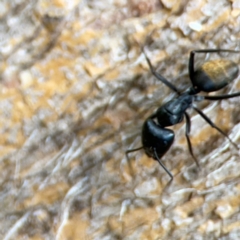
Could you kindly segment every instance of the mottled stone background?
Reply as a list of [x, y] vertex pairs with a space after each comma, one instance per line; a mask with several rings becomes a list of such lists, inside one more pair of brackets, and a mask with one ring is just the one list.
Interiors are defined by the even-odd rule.
[[[8, 240], [23, 239], [39, 240], [126, 239], [134, 240], [145, 239], [240, 239], [240, 153], [222, 136], [191, 110], [192, 126], [191, 138], [195, 154], [202, 168], [198, 170], [188, 151], [184, 134], [185, 123], [174, 126], [177, 140], [163, 159], [175, 177], [171, 185], [165, 189], [169, 177], [159, 165], [140, 151], [130, 155], [134, 172], [131, 176], [124, 154], [125, 150], [141, 146], [141, 127], [145, 118], [151, 114], [162, 103], [174, 97], [174, 93], [152, 76], [138, 44], [144, 45], [147, 53], [156, 69], [181, 90], [190, 86], [187, 69], [189, 52], [194, 49], [219, 48], [240, 49], [240, 0], [128, 0], [81, 0], [40, 0], [36, 1], [16, 0], [12, 1], [2, 0], [0, 4], [0, 68], [1, 74], [0, 93], [0, 239]], [[239, 145], [240, 139], [239, 97], [219, 102], [204, 102], [198, 106]], [[239, 54], [198, 54], [196, 62], [219, 57], [228, 58], [240, 63]], [[240, 91], [240, 76], [222, 93]]]

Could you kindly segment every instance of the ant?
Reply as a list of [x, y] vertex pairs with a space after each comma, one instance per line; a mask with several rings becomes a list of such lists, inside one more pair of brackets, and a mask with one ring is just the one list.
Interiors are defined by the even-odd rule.
[[175, 134], [171, 129], [166, 128], [166, 127], [175, 125], [183, 121], [184, 117], [186, 122], [185, 136], [187, 141], [189, 151], [197, 166], [199, 167], [198, 161], [193, 152], [190, 137], [191, 122], [190, 117], [186, 111], [189, 108], [193, 108], [209, 125], [217, 130], [221, 134], [228, 139], [233, 146], [238, 149], [237, 145], [217, 126], [199, 109], [192, 103], [207, 100], [215, 101], [232, 98], [240, 96], [240, 92], [230, 94], [211, 96], [196, 95], [202, 91], [208, 93], [217, 91], [225, 87], [236, 78], [237, 78], [239, 70], [238, 65], [233, 61], [224, 59], [210, 60], [205, 62], [199, 67], [195, 69], [194, 66], [194, 60], [195, 54], [206, 53], [219, 53], [223, 52], [232, 53], [240, 53], [240, 51], [224, 49], [214, 49], [194, 50], [190, 52], [189, 63], [188, 67], [189, 75], [192, 85], [189, 89], [181, 93], [176, 87], [163, 76], [155, 71], [143, 48], [141, 49], [145, 57], [151, 72], [156, 78], [176, 93], [178, 96], [159, 107], [155, 112], [146, 119], [142, 127], [142, 146], [135, 149], [130, 149], [125, 152], [130, 167], [129, 153], [144, 149], [147, 156], [152, 158], [157, 161], [170, 177], [170, 183], [173, 179], [173, 175], [165, 166], [161, 160], [162, 156], [167, 152], [173, 143]]

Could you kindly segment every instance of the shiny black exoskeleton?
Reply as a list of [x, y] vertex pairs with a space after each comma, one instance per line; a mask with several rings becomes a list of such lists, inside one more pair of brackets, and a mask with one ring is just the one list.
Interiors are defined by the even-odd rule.
[[222, 59], [208, 61], [204, 63], [197, 69], [194, 68], [194, 57], [196, 53], [217, 53], [221, 52], [236, 53], [240, 53], [240, 51], [221, 49], [207, 49], [203, 50], [197, 50], [191, 51], [189, 61], [189, 75], [192, 85], [188, 90], [182, 93], [172, 84], [160, 74], [155, 71], [149, 59], [143, 51], [151, 71], [154, 76], [163, 83], [178, 94], [178, 96], [158, 108], [156, 112], [147, 118], [144, 123], [142, 129], [142, 147], [134, 149], [127, 150], [126, 155], [129, 162], [128, 153], [144, 149], [146, 154], [155, 160], [157, 160], [168, 174], [172, 181], [173, 177], [170, 171], [166, 168], [161, 160], [161, 158], [169, 149], [173, 143], [174, 139], [174, 132], [170, 129], [165, 128], [182, 122], [185, 117], [186, 123], [186, 129], [185, 134], [187, 141], [189, 151], [198, 166], [199, 166], [198, 162], [193, 153], [191, 142], [189, 137], [191, 126], [191, 120], [186, 110], [191, 107], [209, 124], [227, 138], [237, 149], [237, 145], [233, 143], [229, 137], [218, 127], [199, 109], [193, 105], [193, 102], [205, 100], [221, 100], [240, 96], [240, 92], [230, 94], [214, 96], [208, 96], [196, 95], [202, 91], [205, 92], [212, 92], [217, 91], [228, 85], [231, 82], [238, 76], [239, 70], [238, 65], [233, 61]]

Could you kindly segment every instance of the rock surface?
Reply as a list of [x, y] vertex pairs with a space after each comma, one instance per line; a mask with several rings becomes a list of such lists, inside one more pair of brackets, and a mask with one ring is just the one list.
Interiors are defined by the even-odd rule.
[[[141, 127], [145, 118], [154, 112], [158, 106], [174, 97], [174, 93], [152, 76], [139, 45], [143, 45], [154, 67], [182, 91], [190, 86], [188, 75], [188, 59], [190, 51], [194, 49], [215, 48], [240, 49], [240, 1], [211, 1], [197, 0], [179, 1], [133, 0], [97, 1], [65, 0], [37, 1], [16, 0], [0, 2], [0, 69], [1, 73], [0, 92], [0, 128], [1, 132], [0, 159], [0, 209], [0, 238], [5, 240], [26, 239], [36, 240], [45, 239], [70, 240], [89, 239], [221, 239], [240, 239], [239, 209], [240, 201], [240, 170], [239, 152], [221, 135], [190, 110], [192, 118], [191, 140], [201, 168], [197, 169], [188, 151], [184, 134], [185, 123], [174, 126], [176, 141], [163, 160], [174, 176], [173, 182], [168, 186], [169, 177], [159, 165], [140, 151], [130, 154], [134, 174], [130, 173], [124, 154], [125, 150], [141, 146]], [[240, 140], [239, 97], [219, 102], [206, 102], [198, 105], [237, 145]], [[223, 92], [234, 92], [240, 90], [239, 77]], [[239, 63], [239, 54], [222, 54], [220, 57], [231, 59]], [[219, 57], [215, 54], [197, 56], [197, 63], [209, 58]]]

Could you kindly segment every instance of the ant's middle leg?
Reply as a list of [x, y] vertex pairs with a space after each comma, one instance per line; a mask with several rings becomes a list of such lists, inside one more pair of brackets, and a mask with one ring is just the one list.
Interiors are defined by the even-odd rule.
[[192, 146], [189, 135], [190, 135], [191, 125], [191, 121], [189, 116], [185, 111], [184, 115], [185, 113], [186, 125], [186, 130], [185, 134], [187, 141], [189, 151], [197, 166], [200, 167], [198, 161], [193, 152], [192, 147]]

